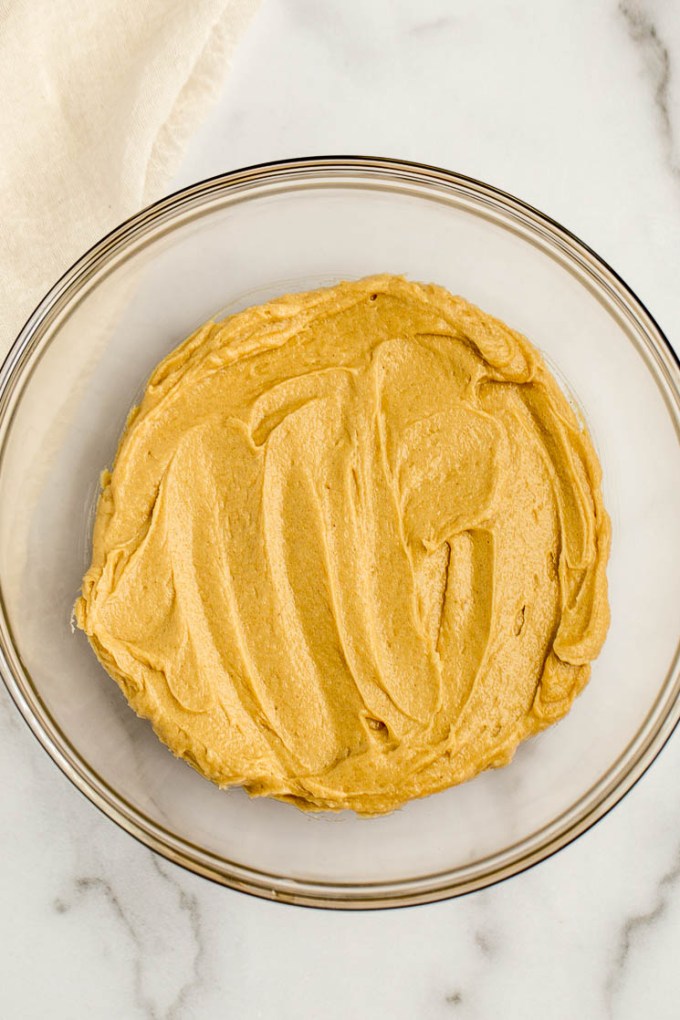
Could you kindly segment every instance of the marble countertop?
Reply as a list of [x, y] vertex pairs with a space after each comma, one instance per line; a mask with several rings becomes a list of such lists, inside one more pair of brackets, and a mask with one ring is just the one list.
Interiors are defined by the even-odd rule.
[[[215, 886], [156, 857], [106, 819], [67, 782], [31, 736], [3, 689], [0, 693], [0, 931], [0, 1015], [9, 1018], [258, 1018], [345, 1017], [436, 1018], [667, 1018], [678, 1017], [680, 924], [680, 737], [676, 735], [625, 801], [583, 838], [534, 869], [494, 888], [448, 903], [381, 913], [346, 914], [300, 909], [263, 902]], [[341, 153], [396, 156], [446, 166], [513, 192], [567, 225], [609, 261], [640, 295], [678, 346], [680, 315], [677, 282], [680, 224], [680, 27], [676, 5], [659, 0], [560, 0], [475, 3], [471, 0], [265, 0], [237, 53], [222, 98], [193, 139], [175, 186], [242, 165], [299, 155]]]

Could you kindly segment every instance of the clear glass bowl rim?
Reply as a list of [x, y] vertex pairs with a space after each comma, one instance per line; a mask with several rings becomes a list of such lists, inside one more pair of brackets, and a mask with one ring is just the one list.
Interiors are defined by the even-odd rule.
[[[23, 666], [11, 635], [0, 581], [0, 674], [16, 706], [36, 738], [68, 779], [102, 812], [146, 846], [187, 869], [226, 886], [270, 900], [315, 907], [348, 909], [389, 908], [439, 901], [493, 885], [531, 867], [565, 847], [606, 815], [635, 785], [662, 750], [680, 720], [680, 648], [676, 652], [660, 696], [625, 751], [575, 805], [544, 828], [511, 847], [463, 868], [386, 883], [349, 883], [306, 881], [265, 873], [220, 857], [174, 835], [135, 808], [94, 772], [55, 723]], [[13, 398], [24, 382], [23, 371], [51, 323], [80, 295], [90, 279], [161, 224], [169, 230], [188, 210], [197, 210], [221, 194], [238, 191], [245, 197], [266, 185], [310, 181], [328, 183], [348, 175], [366, 184], [419, 185], [432, 191], [463, 195], [481, 208], [501, 209], [524, 229], [548, 241], [576, 263], [636, 327], [665, 382], [667, 403], [680, 435], [680, 361], [664, 333], [639, 298], [615, 271], [579, 238], [545, 214], [512, 195], [476, 179], [441, 168], [392, 158], [331, 155], [262, 163], [221, 174], [175, 192], [126, 220], [86, 252], [51, 288], [24, 325], [0, 368], [0, 473], [5, 442], [12, 423]]]

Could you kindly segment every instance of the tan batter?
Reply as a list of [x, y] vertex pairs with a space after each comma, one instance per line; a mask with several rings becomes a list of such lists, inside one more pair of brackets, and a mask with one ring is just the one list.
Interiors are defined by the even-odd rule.
[[381, 813], [510, 761], [519, 742], [564, 716], [585, 684], [609, 623], [605, 572], [611, 532], [600, 489], [601, 472], [591, 441], [535, 349], [520, 335], [444, 289], [383, 275], [304, 294], [290, 295], [201, 328], [158, 366], [125, 429], [112, 472], [105, 472], [94, 532], [93, 559], [75, 609], [77, 622], [137, 713], [150, 719], [161, 740], [221, 787], [242, 783], [250, 794], [276, 797], [306, 808]]

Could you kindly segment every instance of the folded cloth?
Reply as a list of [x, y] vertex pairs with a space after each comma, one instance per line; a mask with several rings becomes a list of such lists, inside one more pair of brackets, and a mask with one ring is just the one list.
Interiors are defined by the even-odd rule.
[[259, 0], [0, 0], [0, 358], [4, 355], [21, 326], [45, 292], [79, 255], [120, 221], [161, 195], [177, 168], [186, 143], [222, 85], [232, 52]]

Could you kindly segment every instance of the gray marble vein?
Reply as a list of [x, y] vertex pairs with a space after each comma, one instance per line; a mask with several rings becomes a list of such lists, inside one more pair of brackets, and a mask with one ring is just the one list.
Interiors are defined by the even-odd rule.
[[[179, 1020], [189, 1014], [187, 1003], [193, 992], [201, 983], [201, 971], [205, 950], [199, 905], [195, 896], [187, 892], [171, 871], [172, 867], [150, 852], [148, 858], [153, 873], [160, 879], [161, 887], [157, 889], [154, 880], [144, 884], [149, 893], [146, 904], [127, 902], [117, 890], [118, 882], [99, 874], [86, 874], [74, 879], [70, 893], [54, 899], [52, 905], [56, 915], [66, 915], [84, 905], [86, 900], [95, 897], [108, 908], [108, 917], [113, 916], [130, 944], [132, 968], [132, 994], [139, 1014], [151, 1020]], [[153, 936], [148, 920], [154, 913], [154, 903], [170, 906], [171, 918], [169, 937], [180, 946], [184, 969], [162, 963], [163, 948]], [[162, 988], [154, 987], [154, 977], [162, 979]]]
[[632, 950], [649, 933], [652, 926], [666, 914], [671, 896], [680, 880], [680, 850], [678, 850], [672, 865], [659, 881], [656, 890], [656, 895], [652, 906], [647, 910], [628, 917], [623, 924], [619, 935], [617, 949], [606, 984], [606, 999], [609, 1017], [616, 1018], [615, 1005], [619, 991], [626, 978], [627, 967]]
[[455, 17], [443, 15], [431, 19], [420, 21], [412, 25], [408, 30], [409, 34], [415, 37], [429, 36], [446, 30], [452, 27], [455, 23]]
[[166, 1015], [167, 1020], [179, 1020], [186, 1015], [185, 1008], [193, 990], [200, 987], [201, 981], [202, 964], [205, 956], [206, 947], [203, 935], [200, 909], [198, 899], [183, 888], [179, 880], [172, 872], [172, 866], [153, 853], [151, 857], [153, 866], [164, 881], [170, 885], [177, 895], [179, 908], [186, 916], [193, 941], [193, 958], [190, 976], [179, 989], [175, 1000]]
[[671, 60], [669, 48], [663, 38], [650, 11], [637, 0], [619, 0], [619, 11], [625, 20], [630, 37], [639, 49], [643, 57], [647, 71], [654, 88], [654, 102], [663, 137], [663, 142], [670, 169], [676, 176], [680, 177], [680, 166], [675, 155], [675, 141], [673, 125], [670, 113], [669, 94], [671, 79]]
[[475, 944], [484, 958], [491, 958], [496, 953], [496, 941], [494, 937], [489, 931], [480, 929], [475, 934]]
[[148, 1016], [150, 1020], [160, 1020], [153, 1003], [145, 995], [143, 987], [142, 958], [142, 943], [137, 928], [122, 905], [111, 883], [101, 876], [82, 876], [74, 880], [74, 894], [70, 899], [58, 898], [52, 903], [57, 914], [65, 914], [72, 910], [84, 899], [93, 895], [103, 899], [131, 940], [134, 948], [133, 981], [135, 1001], [144, 1015]]

